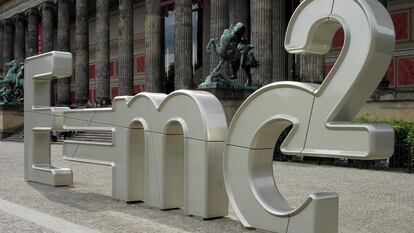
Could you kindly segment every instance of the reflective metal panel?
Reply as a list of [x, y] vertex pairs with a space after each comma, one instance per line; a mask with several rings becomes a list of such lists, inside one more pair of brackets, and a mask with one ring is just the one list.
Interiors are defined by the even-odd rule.
[[226, 187], [232, 207], [244, 226], [275, 232], [338, 233], [338, 195], [334, 193], [312, 193], [303, 204], [296, 208], [290, 207], [277, 188], [273, 175], [272, 157], [275, 141], [288, 125], [294, 126], [280, 148], [284, 153], [294, 155], [362, 159], [388, 158], [393, 154], [394, 132], [389, 125], [354, 125], [351, 121], [382, 79], [392, 56], [395, 40], [393, 24], [389, 15], [382, 5], [375, 0], [306, 0], [297, 8], [288, 26], [285, 45], [289, 53], [303, 53], [324, 54], [329, 52], [334, 34], [342, 26], [345, 33], [344, 47], [335, 66], [321, 85], [290, 82], [273, 83], [258, 90], [243, 103], [229, 126], [224, 153], [224, 171]]

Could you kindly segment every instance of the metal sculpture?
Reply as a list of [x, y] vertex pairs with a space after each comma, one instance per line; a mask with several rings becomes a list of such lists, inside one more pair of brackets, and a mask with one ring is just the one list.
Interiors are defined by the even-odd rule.
[[292, 155], [360, 159], [382, 159], [392, 156], [394, 145], [394, 131], [389, 125], [359, 125], [350, 123], [382, 79], [392, 57], [395, 40], [393, 23], [386, 9], [375, 0], [311, 0], [302, 2], [293, 15], [287, 30], [285, 46], [289, 53], [303, 53], [324, 54], [329, 52], [334, 34], [342, 26], [345, 33], [344, 46], [336, 64], [321, 85], [292, 82], [277, 82], [261, 88], [247, 99], [238, 110], [229, 127], [224, 154], [224, 171], [226, 186], [231, 205], [244, 226], [275, 232], [338, 233], [338, 197], [336, 193], [312, 193], [303, 204], [296, 208], [290, 207], [277, 188], [273, 174], [272, 159], [275, 141], [287, 126], [294, 125], [280, 149], [285, 153]]
[[[219, 64], [213, 69], [211, 73], [199, 87], [202, 88], [208, 87], [210, 84], [219, 82], [228, 87], [236, 87], [238, 88], [243, 87], [243, 85], [233, 82], [233, 80], [237, 79], [237, 73], [240, 69], [244, 70], [247, 76], [248, 81], [244, 84], [244, 87], [252, 87], [252, 81], [251, 68], [257, 68], [259, 64], [255, 58], [253, 52], [254, 46], [250, 44], [246, 37], [247, 29], [243, 23], [239, 22], [231, 25], [229, 29], [225, 29], [219, 40], [211, 39], [207, 46], [207, 50], [209, 53], [213, 52], [220, 57]], [[220, 67], [227, 62], [231, 63], [232, 70], [232, 75], [222, 72]]]
[[[114, 98], [112, 108], [70, 110], [69, 108], [60, 108], [50, 107], [50, 80], [55, 77], [70, 76], [71, 64], [71, 55], [58, 51], [26, 59], [27, 73], [26, 90], [32, 98], [25, 101], [25, 110], [29, 113], [25, 114], [25, 179], [56, 186], [72, 184], [72, 173], [70, 169], [56, 168], [51, 165], [49, 132], [53, 130], [62, 131], [91, 130], [112, 131], [113, 141], [108, 143], [65, 141], [63, 147], [64, 158], [71, 161], [99, 164], [112, 167], [113, 174], [112, 187], [112, 194], [115, 199], [127, 201], [145, 201], [149, 206], [162, 209], [184, 208], [186, 214], [198, 216], [205, 219], [225, 216], [228, 212], [228, 202], [222, 174], [222, 152], [227, 124], [221, 104], [213, 94], [197, 91], [176, 91], [169, 95], [154, 93], [142, 93], [135, 96], [122, 96]], [[49, 66], [52, 62], [56, 66]]]
[[163, 209], [184, 208], [185, 214], [194, 215], [205, 219], [225, 216], [228, 212], [228, 202], [222, 174], [222, 152], [227, 124], [222, 106], [215, 96], [205, 92], [180, 90], [167, 95], [156, 93], [141, 93], [134, 96], [119, 96], [114, 99], [112, 108], [64, 111], [61, 130], [101, 130], [112, 131], [113, 143], [90, 143], [71, 141], [64, 141], [63, 152], [65, 159], [70, 161], [87, 162], [112, 166], [113, 170], [113, 198], [128, 201], [145, 201], [148, 206]]
[[23, 80], [24, 67], [23, 65], [19, 68], [15, 61], [14, 60], [7, 63], [5, 64], [8, 66], [8, 70], [6, 74], [4, 79], [0, 81], [0, 83], [5, 83], [6, 85], [1, 88], [0, 91], [0, 105], [17, 103], [21, 103], [23, 100], [23, 91], [24, 93]]
[[125, 201], [145, 200], [149, 206], [164, 209], [184, 207], [186, 214], [209, 218], [224, 216], [228, 211], [226, 191], [233, 209], [244, 226], [275, 232], [338, 233], [338, 195], [334, 193], [313, 193], [300, 207], [291, 208], [277, 188], [273, 175], [272, 159], [275, 141], [285, 128], [292, 124], [293, 128], [280, 148], [284, 153], [294, 155], [360, 159], [382, 159], [392, 156], [394, 145], [394, 132], [389, 125], [358, 125], [350, 123], [381, 80], [393, 55], [395, 35], [391, 19], [385, 8], [375, 0], [309, 0], [303, 2], [294, 13], [288, 27], [285, 43], [286, 49], [292, 53], [312, 53], [323, 54], [329, 51], [333, 36], [341, 25], [345, 33], [344, 46], [336, 64], [321, 85], [292, 82], [278, 82], [263, 87], [250, 96], [240, 107], [232, 121], [228, 130], [223, 109], [218, 100], [210, 93], [195, 91], [176, 91], [169, 95], [149, 93], [114, 98], [113, 108], [72, 110], [65, 108], [50, 107], [50, 79], [71, 76], [72, 58], [71, 53], [53, 52], [26, 59], [25, 90], [28, 96], [25, 100], [25, 180], [58, 186], [72, 184], [72, 173], [70, 169], [52, 167], [50, 159], [50, 130], [112, 130], [113, 139], [111, 143], [65, 141], [63, 151], [67, 160], [112, 166], [113, 172], [113, 197]]
[[72, 57], [71, 53], [57, 52], [52, 52], [28, 58], [24, 61], [26, 66], [24, 88], [26, 95], [24, 102], [24, 147], [24, 177], [26, 181], [31, 181], [56, 186], [71, 185], [73, 181], [72, 176], [72, 171], [67, 168], [59, 168], [55, 167], [51, 164], [50, 151], [50, 134], [52, 130], [57, 130], [57, 127], [62, 121], [61, 115], [63, 111], [70, 109], [67, 108], [50, 107], [51, 97], [51, 80], [55, 78], [62, 78], [71, 76], [72, 72]]

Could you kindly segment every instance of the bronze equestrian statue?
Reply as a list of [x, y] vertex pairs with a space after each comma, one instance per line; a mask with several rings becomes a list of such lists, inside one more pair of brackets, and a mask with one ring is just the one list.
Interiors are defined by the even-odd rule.
[[23, 88], [24, 67], [22, 64], [20, 68], [19, 68], [15, 61], [13, 60], [5, 64], [8, 66], [8, 70], [3, 80], [0, 81], [0, 83], [5, 83], [6, 85], [1, 88], [0, 91], [0, 103], [4, 103], [3, 104], [11, 102], [22, 102], [23, 100]]
[[[255, 58], [252, 51], [254, 46], [250, 44], [246, 37], [247, 29], [245, 25], [239, 22], [239, 23], [231, 25], [229, 29], [225, 29], [219, 40], [211, 39], [207, 46], [207, 50], [209, 53], [213, 52], [220, 57], [220, 61], [203, 84], [207, 84], [220, 81], [225, 83], [230, 86], [234, 85], [231, 79], [237, 79], [237, 73], [241, 68], [245, 71], [248, 78], [245, 86], [252, 86], [252, 81], [251, 68], [257, 68], [259, 64]], [[232, 68], [232, 74], [231, 76], [221, 73], [220, 70], [222, 66], [227, 60]]]

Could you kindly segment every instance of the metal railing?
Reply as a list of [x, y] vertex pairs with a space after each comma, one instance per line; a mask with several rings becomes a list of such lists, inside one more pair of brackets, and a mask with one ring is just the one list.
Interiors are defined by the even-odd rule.
[[274, 161], [289, 162], [303, 163], [319, 165], [326, 165], [348, 167], [363, 169], [368, 169], [383, 170], [413, 173], [414, 158], [413, 156], [414, 148], [407, 144], [396, 144], [395, 147], [394, 153], [389, 159], [379, 160], [373, 160], [367, 161], [363, 160], [343, 159], [324, 158], [314, 157], [295, 156], [287, 155], [283, 154], [279, 149], [275, 149], [274, 156]]

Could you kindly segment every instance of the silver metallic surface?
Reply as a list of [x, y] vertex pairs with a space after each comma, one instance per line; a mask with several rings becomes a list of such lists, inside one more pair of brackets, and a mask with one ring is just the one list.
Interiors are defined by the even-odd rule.
[[50, 156], [50, 134], [58, 122], [62, 118], [56, 118], [55, 122], [51, 114], [61, 115], [62, 111], [70, 109], [68, 108], [56, 108], [50, 107], [50, 86], [52, 79], [68, 77], [72, 75], [72, 57], [71, 53], [59, 52], [51, 52], [28, 58], [25, 60], [24, 87], [26, 97], [24, 100], [24, 136], [25, 148], [24, 153], [25, 159], [24, 176], [26, 181], [31, 181], [55, 186], [72, 185], [72, 170], [65, 168], [57, 168], [52, 166]]
[[72, 57], [70, 53], [53, 52], [25, 59], [25, 179], [55, 186], [72, 184], [72, 173], [70, 169], [52, 167], [50, 159], [50, 130], [77, 130], [112, 131], [113, 141], [108, 143], [64, 141], [63, 153], [67, 160], [112, 166], [113, 175], [112, 188], [114, 198], [126, 201], [145, 200], [149, 206], [162, 209], [184, 208], [186, 214], [207, 218], [225, 216], [228, 212], [228, 201], [226, 191], [233, 208], [244, 226], [275, 232], [338, 233], [338, 195], [334, 193], [312, 193], [298, 208], [292, 208], [278, 190], [273, 176], [272, 161], [275, 141], [287, 126], [294, 125], [281, 147], [282, 152], [294, 155], [360, 159], [372, 159], [387, 158], [393, 154], [394, 134], [392, 128], [386, 125], [359, 125], [350, 123], [382, 78], [390, 61], [395, 41], [395, 34], [391, 19], [386, 10], [375, 0], [306, 0], [295, 11], [287, 30], [285, 46], [290, 53], [310, 53], [323, 54], [329, 51], [334, 34], [341, 25], [345, 33], [344, 46], [336, 64], [321, 85], [291, 82], [278, 82], [263, 87], [250, 96], [241, 106], [231, 123], [226, 137], [227, 125], [223, 109], [218, 99], [209, 93], [197, 91], [176, 91], [169, 95], [153, 93], [142, 93], [135, 96], [121, 96], [114, 99], [112, 108], [74, 110], [50, 107], [50, 82], [54, 77], [61, 78], [70, 76], [72, 71]]
[[69, 110], [64, 112], [61, 130], [101, 130], [112, 131], [113, 139], [112, 143], [81, 142], [69, 141], [64, 142], [63, 151], [65, 158], [72, 161], [86, 162], [112, 166], [113, 172], [113, 197], [120, 200], [129, 201], [145, 201], [149, 206], [161, 209], [184, 208], [186, 214], [198, 216], [204, 218], [213, 218], [227, 215], [228, 209], [228, 202], [222, 174], [222, 151], [227, 126], [223, 109], [217, 98], [211, 94], [204, 92], [181, 90], [168, 95], [155, 93], [141, 93], [135, 96], [121, 96], [114, 99], [112, 108], [96, 109]]
[[395, 41], [395, 35], [391, 18], [383, 6], [375, 0], [307, 0], [300, 5], [293, 15], [288, 27], [285, 43], [286, 50], [291, 53], [325, 54], [330, 50], [332, 38], [337, 30], [342, 26], [345, 33], [345, 43], [337, 62], [321, 85], [290, 82], [273, 83], [260, 89], [249, 97], [242, 105], [231, 122], [227, 136], [224, 154], [224, 171], [226, 187], [231, 205], [244, 226], [275, 232], [338, 233], [338, 197], [336, 193], [312, 193], [303, 204], [296, 208], [290, 207], [277, 188], [272, 169], [272, 160], [275, 141], [287, 126], [294, 126], [280, 148], [284, 153], [294, 155], [341, 158], [364, 159], [374, 159], [387, 158], [392, 155], [394, 146], [394, 131], [389, 125], [358, 125], [350, 123], [381, 80], [391, 59]]
[[64, 141], [63, 150], [66, 160], [111, 166], [113, 171], [112, 189], [114, 198], [126, 201], [145, 201], [149, 206], [162, 209], [184, 208], [186, 214], [207, 218], [213, 218], [228, 215], [228, 202], [222, 174], [222, 153], [227, 125], [223, 109], [217, 98], [210, 93], [197, 91], [176, 91], [169, 95], [153, 93], [142, 93], [135, 96], [121, 96], [113, 99], [113, 108], [71, 110], [67, 108], [58, 108], [50, 107], [50, 82], [53, 78], [70, 76], [72, 68], [72, 57], [70, 53], [53, 52], [26, 59], [25, 86], [27, 98], [25, 104], [25, 180], [57, 186], [72, 184], [72, 173], [70, 169], [52, 167], [50, 159], [50, 130], [70, 130], [103, 130], [112, 132], [113, 139], [111, 143]]

